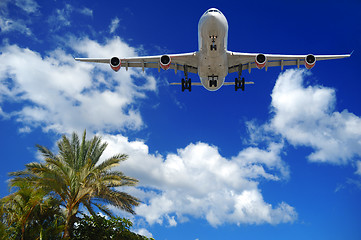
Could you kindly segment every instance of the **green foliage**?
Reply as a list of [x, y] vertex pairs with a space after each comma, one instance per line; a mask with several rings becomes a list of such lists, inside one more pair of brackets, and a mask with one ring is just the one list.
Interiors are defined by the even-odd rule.
[[[55, 154], [45, 147], [37, 144], [38, 151], [43, 155], [45, 161], [26, 164], [26, 170], [10, 173], [13, 177], [10, 181], [10, 186], [17, 190], [1, 200], [1, 220], [6, 226], [6, 232], [10, 234], [12, 239], [26, 238], [31, 239], [51, 239], [53, 235], [55, 240], [61, 233], [65, 240], [72, 236], [72, 232], [80, 206], [84, 206], [92, 216], [96, 216], [95, 207], [107, 215], [112, 216], [111, 211], [105, 206], [112, 205], [133, 214], [133, 207], [138, 205], [140, 201], [136, 198], [124, 192], [118, 191], [116, 187], [131, 186], [137, 184], [138, 180], [124, 175], [121, 171], [111, 170], [128, 158], [126, 154], [117, 154], [106, 160], [100, 161], [101, 156], [108, 145], [102, 142], [100, 137], [95, 136], [90, 140], [86, 140], [86, 130], [81, 138], [80, 140], [77, 134], [73, 133], [70, 139], [64, 135], [58, 143], [59, 154]], [[62, 213], [60, 213], [60, 206], [63, 206]]]
[[1, 221], [3, 225], [3, 230], [0, 229], [7, 238], [8, 239], [39, 239], [40, 233], [47, 239], [58, 239], [60, 238], [64, 223], [60, 209], [60, 202], [54, 198], [46, 197], [44, 192], [40, 189], [38, 189], [28, 181], [24, 180], [25, 181], [18, 181], [12, 184], [12, 188], [17, 190], [16, 191], [5, 197], [0, 200], [1, 206]]
[[2, 240], [9, 239], [6, 231], [6, 225], [2, 222], [4, 221], [0, 221], [0, 240]]
[[134, 240], [150, 240], [154, 238], [150, 239], [144, 236], [131, 232], [130, 229], [132, 226], [132, 222], [129, 220], [124, 218], [114, 217], [107, 219], [105, 217], [98, 215], [93, 216], [83, 216], [85, 217], [76, 222], [75, 226], [73, 233], [74, 234], [72, 239], [77, 240], [90, 240], [95, 239], [99, 240], [106, 239], [111, 239]]

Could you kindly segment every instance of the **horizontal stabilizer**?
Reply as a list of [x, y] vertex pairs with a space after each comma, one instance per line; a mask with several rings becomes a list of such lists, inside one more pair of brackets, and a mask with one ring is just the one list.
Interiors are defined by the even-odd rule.
[[[192, 82], [191, 85], [194, 86], [202, 86], [202, 83], [198, 82]], [[170, 83], [170, 85], [182, 85], [182, 83], [178, 82], [173, 82], [175, 83]]]
[[[224, 82], [224, 84], [222, 85], [226, 86], [235, 85], [235, 82]], [[254, 82], [245, 82], [245, 84], [254, 84]]]
[[[231, 86], [233, 85], [234, 87], [235, 83], [236, 82], [224, 82], [224, 84], [222, 85], [227, 86]], [[192, 82], [191, 85], [194, 86], [202, 86], [202, 83], [200, 82]], [[172, 82], [174, 83], [170, 83], [170, 85], [182, 85], [182, 83], [178, 82]], [[254, 84], [254, 82], [245, 82], [245, 84]]]

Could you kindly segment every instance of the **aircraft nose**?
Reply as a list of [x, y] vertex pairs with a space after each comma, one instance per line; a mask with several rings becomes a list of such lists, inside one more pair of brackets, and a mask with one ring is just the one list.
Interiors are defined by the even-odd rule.
[[209, 19], [207, 20], [214, 23], [218, 20], [218, 16], [219, 17], [217, 13], [210, 12], [212, 13], [209, 13], [207, 17]]
[[212, 12], [213, 13], [209, 13], [209, 18], [211, 19], [215, 19], [217, 16], [217, 14]]

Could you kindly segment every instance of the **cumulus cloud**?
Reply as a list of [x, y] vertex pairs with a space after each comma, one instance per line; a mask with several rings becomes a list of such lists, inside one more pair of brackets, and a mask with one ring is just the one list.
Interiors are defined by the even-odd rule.
[[361, 118], [346, 110], [341, 112], [335, 111], [335, 106], [336, 98], [334, 89], [321, 86], [304, 86], [304, 79], [309, 73], [303, 70], [294, 70], [292, 69], [280, 74], [272, 93], [272, 111], [274, 115], [269, 126], [273, 130], [277, 133], [281, 134], [287, 141], [296, 146], [308, 146], [314, 149], [314, 152], [308, 156], [310, 161], [324, 162], [336, 164], [345, 164], [361, 156]]
[[145, 236], [149, 238], [152, 238], [153, 237], [152, 233], [148, 231], [148, 230], [144, 228], [139, 228], [141, 229], [135, 229], [134, 232], [141, 235]]
[[[335, 111], [336, 96], [333, 89], [317, 85], [311, 86], [304, 86], [304, 80], [310, 73], [303, 70], [289, 70], [279, 75], [272, 93], [271, 116], [270, 121], [257, 127], [256, 121], [250, 121], [246, 124], [250, 132], [250, 141], [253, 146], [241, 150], [238, 155], [228, 159], [221, 156], [216, 146], [212, 146], [206, 143], [200, 143], [190, 144], [176, 153], [170, 153], [165, 156], [149, 153], [148, 146], [141, 141], [130, 141], [125, 137], [119, 135], [115, 136], [106, 135], [106, 139], [112, 152], [124, 152], [130, 155], [130, 159], [121, 165], [126, 174], [140, 179], [140, 188], [134, 188], [130, 191], [145, 202], [136, 208], [137, 214], [141, 216], [150, 224], [158, 223], [173, 226], [188, 220], [189, 216], [206, 220], [214, 227], [225, 223], [244, 224], [251, 224], [292, 222], [298, 217], [294, 208], [285, 202], [281, 202], [273, 206], [265, 201], [258, 184], [260, 180], [275, 181], [289, 179], [289, 168], [281, 158], [282, 153], [285, 149], [283, 141], [285, 140], [293, 146], [310, 146], [314, 151], [308, 158], [312, 161], [324, 162], [336, 164], [354, 163], [357, 167], [356, 174], [360, 172], [361, 165], [360, 161], [355, 162], [355, 157], [360, 157], [361, 131], [361, 121], [359, 117], [345, 110], [341, 112]], [[263, 142], [264, 148], [260, 148], [259, 142]]]
[[[361, 167], [360, 161], [355, 161], [360, 155], [361, 131], [360, 118], [346, 110], [341, 112], [335, 111], [336, 96], [333, 89], [321, 86], [304, 86], [304, 79], [311, 73], [301, 70], [289, 70], [280, 74], [272, 93], [271, 114], [270, 121], [257, 127], [256, 121], [250, 121], [246, 124], [250, 132], [250, 140], [252, 146], [241, 150], [238, 155], [228, 159], [221, 156], [216, 146], [212, 146], [206, 143], [190, 144], [176, 153], [170, 153], [165, 156], [154, 154], [149, 154], [148, 146], [141, 141], [128, 141], [127, 137], [107, 135], [105, 139], [110, 145], [111, 152], [124, 152], [130, 154], [130, 159], [121, 165], [126, 174], [140, 179], [140, 188], [134, 188], [130, 191], [145, 202], [136, 208], [137, 215], [141, 216], [150, 224], [158, 223], [173, 226], [185, 221], [190, 217], [206, 219], [212, 226], [218, 226], [225, 223], [242, 224], [259, 224], [263, 223], [276, 224], [286, 222], [293, 222], [297, 217], [297, 212], [293, 207], [283, 201], [273, 206], [266, 202], [258, 186], [260, 180], [275, 181], [289, 179], [289, 168], [281, 158], [282, 152], [287, 150], [282, 142], [286, 141], [295, 146], [309, 146], [315, 151], [308, 157], [312, 161], [325, 162], [335, 164], [352, 163], [357, 166], [357, 175]], [[260, 144], [267, 147], [260, 148]]]
[[[156, 87], [155, 79], [151, 76], [147, 76], [139, 70], [123, 71], [114, 74], [107, 66], [75, 62], [70, 55], [61, 50], [54, 50], [45, 57], [34, 51], [14, 45], [6, 45], [1, 48], [0, 62], [4, 63], [0, 67], [0, 99], [17, 102], [22, 104], [20, 108], [9, 113], [3, 111], [1, 115], [10, 114], [25, 125], [32, 126], [43, 126], [46, 131], [50, 129], [60, 132], [67, 132], [86, 128], [92, 131], [109, 130], [119, 130], [124, 128], [139, 129], [143, 124], [141, 116], [135, 103], [136, 99], [145, 98], [145, 91], [154, 91]], [[135, 50], [124, 43], [118, 38], [109, 39], [104, 45], [88, 39], [78, 39], [72, 43], [72, 47], [84, 55], [88, 56], [99, 53], [98, 58], [108, 53], [110, 57], [116, 48], [120, 55], [129, 54], [136, 55]], [[143, 78], [142, 84], [135, 83], [137, 78]]]
[[129, 154], [129, 159], [121, 164], [121, 171], [140, 180], [140, 188], [134, 188], [129, 191], [144, 201], [141, 205], [135, 208], [136, 213], [143, 218], [150, 224], [157, 223], [175, 227], [179, 222], [187, 221], [190, 216], [207, 220], [214, 227], [227, 223], [240, 224], [258, 224], [265, 223], [276, 224], [284, 222], [292, 222], [298, 217], [294, 208], [286, 203], [282, 202], [275, 206], [265, 202], [257, 183], [262, 179], [275, 181], [283, 179], [286, 171], [279, 156], [282, 146], [271, 146], [267, 149], [247, 148], [231, 159], [227, 159], [221, 156], [217, 147], [202, 143], [190, 144], [182, 149], [178, 149], [177, 153], [170, 153], [165, 156], [150, 154], [147, 145], [141, 141], [129, 141], [126, 137], [119, 135], [105, 135], [104, 140], [109, 144], [105, 157], [121, 152]]

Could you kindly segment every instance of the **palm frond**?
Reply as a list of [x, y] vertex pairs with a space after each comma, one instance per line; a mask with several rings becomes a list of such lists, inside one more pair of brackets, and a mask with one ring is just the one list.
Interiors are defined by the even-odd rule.
[[63, 135], [61, 140], [58, 142], [59, 154], [61, 156], [62, 160], [66, 162], [69, 166], [74, 167], [75, 160], [74, 158], [74, 154], [72, 151], [72, 147], [70, 142], [68, 138], [64, 135]]
[[81, 143], [80, 146], [78, 159], [82, 162], [83, 165], [86, 161], [86, 151], [87, 147], [86, 134], [86, 130], [84, 130]]
[[55, 155], [47, 148], [41, 145], [37, 144], [36, 146], [42, 155], [46, 158], [55, 158]]
[[97, 197], [108, 203], [112, 205], [128, 212], [132, 214], [135, 214], [134, 209], [133, 211], [133, 206], [138, 206], [140, 202], [140, 200], [124, 192], [120, 192], [115, 190], [110, 189], [106, 189], [106, 190], [102, 192]]
[[97, 213], [96, 213], [91, 205], [92, 204], [88, 201], [84, 201], [83, 203], [86, 208], [90, 214], [94, 217], [98, 216], [97, 215]]
[[113, 217], [113, 215], [111, 211], [107, 206], [106, 208], [106, 205], [101, 204], [97, 203], [93, 203], [96, 207], [108, 216], [111, 217]]
[[[100, 171], [106, 171], [114, 167], [118, 166], [120, 161], [121, 161], [121, 158], [117, 157], [119, 156], [115, 156], [113, 157], [108, 159], [104, 161], [97, 166], [96, 167], [97, 170]], [[126, 154], [124, 157], [125, 158], [127, 158]]]

